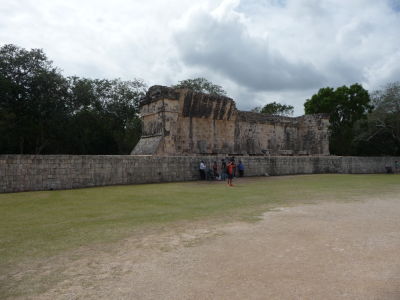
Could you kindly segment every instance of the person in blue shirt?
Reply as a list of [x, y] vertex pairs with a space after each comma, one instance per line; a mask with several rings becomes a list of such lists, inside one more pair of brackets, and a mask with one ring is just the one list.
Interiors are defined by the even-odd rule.
[[239, 177], [243, 177], [244, 175], [244, 166], [241, 160], [239, 160], [238, 168], [239, 172]]

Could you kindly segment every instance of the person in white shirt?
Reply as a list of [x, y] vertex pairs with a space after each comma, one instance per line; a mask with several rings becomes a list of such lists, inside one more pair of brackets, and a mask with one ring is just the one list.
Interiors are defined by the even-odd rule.
[[205, 180], [206, 178], [206, 166], [204, 161], [201, 161], [200, 164], [199, 168], [200, 174], [200, 178], [201, 180]]

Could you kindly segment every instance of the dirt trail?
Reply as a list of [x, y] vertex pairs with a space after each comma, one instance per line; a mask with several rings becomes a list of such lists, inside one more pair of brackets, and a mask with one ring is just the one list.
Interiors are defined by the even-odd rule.
[[173, 230], [146, 236], [141, 239], [126, 240], [115, 246], [114, 251], [101, 251], [94, 249], [81, 259], [64, 266], [62, 274], [66, 279], [34, 299], [400, 299], [400, 197], [394, 195], [345, 203], [323, 202], [318, 204], [284, 208], [265, 213], [262, 221], [255, 223], [236, 223], [219, 227], [205, 225], [200, 228], [181, 231]]

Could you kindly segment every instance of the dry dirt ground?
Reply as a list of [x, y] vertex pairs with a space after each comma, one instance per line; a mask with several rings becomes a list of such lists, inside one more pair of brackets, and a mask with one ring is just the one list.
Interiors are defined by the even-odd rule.
[[61, 279], [50, 289], [30, 298], [35, 299], [400, 299], [400, 197], [394, 194], [350, 202], [328, 202], [275, 209], [264, 214], [261, 221], [254, 223], [239, 223], [220, 225], [202, 223], [166, 228], [161, 232], [150, 232], [120, 242], [105, 250], [96, 248], [79, 250], [79, 259], [71, 260], [60, 258], [55, 261], [49, 261], [40, 267], [40, 271], [52, 274], [57, 270]]

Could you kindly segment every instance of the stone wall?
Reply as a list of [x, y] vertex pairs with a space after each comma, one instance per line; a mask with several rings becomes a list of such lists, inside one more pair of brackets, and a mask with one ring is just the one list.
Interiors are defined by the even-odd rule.
[[329, 117], [323, 114], [309, 115], [293, 118], [237, 110], [235, 102], [227, 97], [198, 93], [185, 89], [176, 89], [160, 86], [153, 86], [149, 90], [142, 102], [140, 111], [143, 123], [143, 130], [141, 139], [132, 152], [133, 155], [205, 155], [210, 154], [261, 155], [267, 153], [271, 155], [329, 155]]
[[[176, 156], [166, 157], [144, 156], [105, 156], [101, 155], [95, 156], [51, 155], [42, 156], [38, 155], [0, 155], [0, 192], [13, 192], [43, 190], [80, 188], [96, 186], [131, 184], [163, 182], [199, 180], [198, 165], [200, 160], [204, 160], [209, 167], [215, 159], [219, 164], [222, 157], [212, 156]], [[245, 176], [262, 176], [266, 173], [273, 175], [307, 174], [320, 173], [384, 173], [387, 165], [393, 166], [396, 160], [400, 161], [400, 157], [353, 157], [319, 156], [244, 156], [236, 158], [242, 160], [246, 168]]]

